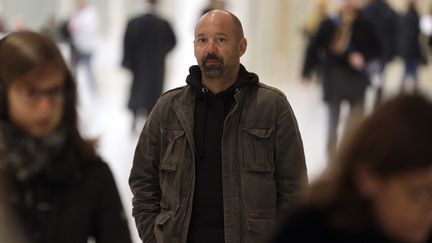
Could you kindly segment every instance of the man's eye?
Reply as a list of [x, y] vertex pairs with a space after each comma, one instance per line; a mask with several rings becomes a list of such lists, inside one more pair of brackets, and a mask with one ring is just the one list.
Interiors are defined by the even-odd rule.
[[206, 43], [206, 39], [201, 38], [196, 41], [200, 44]]
[[224, 38], [218, 38], [218, 42], [222, 42], [220, 43], [226, 42], [226, 39]]

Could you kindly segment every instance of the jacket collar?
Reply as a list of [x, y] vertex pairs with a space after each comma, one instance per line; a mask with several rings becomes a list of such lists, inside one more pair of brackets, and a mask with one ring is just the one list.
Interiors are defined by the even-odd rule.
[[[259, 81], [259, 77], [255, 73], [249, 72], [246, 69], [241, 63], [240, 66], [238, 78], [235, 84], [226, 90], [220, 93], [232, 92], [237, 89], [245, 86], [256, 85]], [[186, 79], [186, 83], [190, 85], [194, 88], [200, 91], [205, 87], [202, 84], [202, 74], [199, 66], [198, 65], [194, 65], [189, 68], [189, 74]]]

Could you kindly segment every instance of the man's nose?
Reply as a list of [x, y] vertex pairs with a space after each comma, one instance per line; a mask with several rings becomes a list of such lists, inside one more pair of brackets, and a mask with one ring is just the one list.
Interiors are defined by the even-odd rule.
[[207, 45], [206, 52], [209, 53], [216, 53], [217, 49], [214, 41], [210, 40]]

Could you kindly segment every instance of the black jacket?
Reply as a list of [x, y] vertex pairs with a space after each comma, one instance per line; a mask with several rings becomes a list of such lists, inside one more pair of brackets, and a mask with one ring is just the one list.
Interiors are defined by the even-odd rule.
[[432, 49], [432, 36], [430, 36], [428, 40], [428, 44]]
[[425, 56], [423, 55], [419, 39], [421, 32], [419, 22], [420, 24], [419, 13], [414, 8], [410, 8], [400, 19], [400, 23], [399, 28], [400, 26], [399, 41], [399, 53], [401, 57], [407, 60], [412, 60], [418, 62], [418, 63], [426, 61]]
[[[222, 181], [225, 243], [251, 242], [262, 243], [262, 239], [271, 227], [278, 212], [282, 211], [300, 198], [299, 191], [308, 183], [302, 142], [294, 114], [284, 94], [278, 90], [259, 82], [252, 85], [235, 88], [234, 103], [224, 121], [222, 138], [220, 142], [221, 150]], [[169, 91], [162, 95], [146, 122], [136, 148], [129, 182], [133, 195], [133, 214], [142, 242], [179, 242], [186, 243], [191, 220], [193, 204], [197, 191], [195, 186], [198, 182], [195, 173], [198, 162], [195, 137], [195, 110], [197, 95], [196, 88], [189, 85]]]
[[20, 222], [21, 229], [31, 243], [87, 243], [89, 238], [94, 238], [96, 243], [130, 243], [131, 239], [126, 217], [113, 176], [107, 164], [100, 160], [90, 161], [71, 160], [74, 156], [68, 152], [63, 154], [49, 169], [24, 184], [19, 182], [6, 171], [1, 171], [2, 180], [7, 181], [10, 186], [9, 204], [14, 210]]
[[165, 73], [165, 58], [169, 51], [173, 49], [176, 44], [176, 38], [172, 28], [168, 22], [160, 17], [152, 13], [146, 13], [129, 20], [124, 37], [123, 50], [123, 55], [122, 65], [132, 72], [133, 78], [128, 107], [133, 111], [143, 108], [150, 112], [162, 92]]
[[233, 86], [222, 92], [214, 94], [206, 88], [202, 86], [201, 79], [201, 72], [199, 66], [192, 66], [190, 69], [190, 74], [187, 78], [187, 83], [193, 86], [196, 90], [197, 95], [195, 104], [194, 127], [194, 135], [197, 161], [195, 171], [196, 175], [195, 190], [191, 220], [191, 225], [189, 229], [188, 242], [193, 243], [197, 242], [220, 243], [224, 243], [224, 224], [222, 174], [222, 141], [224, 122], [227, 115], [235, 101], [234, 95], [237, 87], [249, 85], [255, 85], [259, 82], [257, 75], [247, 72], [245, 68], [241, 65], [238, 81]]
[[381, 62], [385, 63], [392, 60], [397, 54], [398, 28], [398, 16], [396, 12], [392, 9], [386, 1], [382, 0], [373, 0], [364, 8], [363, 12], [365, 17], [371, 22], [375, 29], [379, 40], [383, 49], [381, 58]]
[[[356, 70], [352, 68], [348, 62], [348, 57], [351, 52], [358, 52], [362, 54], [366, 62], [379, 58], [382, 50], [377, 36], [371, 22], [366, 19], [360, 11], [357, 18], [351, 26], [351, 30], [352, 34], [349, 43], [349, 48], [341, 55], [334, 55], [331, 50], [331, 45], [337, 30], [340, 20], [339, 16], [330, 18], [322, 22], [316, 35], [311, 41], [306, 51], [306, 55], [302, 75], [308, 77], [315, 68], [323, 68], [323, 86], [324, 100], [327, 102], [337, 101], [342, 97], [360, 99], [369, 83], [369, 78], [365, 70]], [[324, 58], [322, 62], [316, 61], [320, 58]], [[321, 67], [315, 66], [319, 63], [323, 63]]]

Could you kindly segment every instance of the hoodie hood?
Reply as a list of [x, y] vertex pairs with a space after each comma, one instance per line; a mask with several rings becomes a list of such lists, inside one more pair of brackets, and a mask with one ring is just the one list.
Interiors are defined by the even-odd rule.
[[[248, 72], [243, 65], [240, 64], [239, 74], [236, 82], [232, 86], [221, 92], [214, 94], [202, 85], [202, 74], [199, 66], [197, 65], [191, 66], [186, 80], [187, 84], [192, 86], [196, 93], [194, 133], [196, 144], [197, 158], [200, 160], [203, 156], [205, 152], [204, 146], [212, 141], [218, 141], [221, 139], [223, 127], [223, 122], [235, 101], [234, 95], [239, 88], [247, 86], [257, 85], [259, 79], [256, 74]], [[216, 157], [212, 155], [207, 157]]]
[[[244, 86], [255, 85], [259, 82], [259, 77], [255, 73], [249, 72], [246, 69], [241, 63], [240, 65], [239, 74], [236, 83], [225, 91], [221, 92], [222, 93], [228, 92]], [[186, 83], [192, 86], [200, 91], [204, 88], [205, 88], [202, 84], [202, 74], [199, 66], [198, 65], [194, 65], [189, 68], [189, 74], [186, 79]]]
[[242, 87], [257, 85], [258, 81], [258, 75], [248, 72], [241, 64], [240, 67], [238, 77], [236, 81], [232, 86], [221, 92], [214, 94], [202, 85], [202, 74], [199, 66], [195, 65], [190, 68], [186, 81], [196, 92], [194, 116], [194, 124], [195, 156], [196, 160], [195, 165], [195, 180], [194, 199], [191, 220], [193, 222], [204, 222], [204, 226], [195, 224], [191, 224], [189, 232], [189, 236], [199, 242], [201, 242], [200, 233], [196, 234], [198, 228], [210, 226], [218, 229], [215, 234], [224, 237], [224, 231], [219, 229], [224, 229], [222, 167], [222, 141], [224, 130], [225, 119], [236, 103], [235, 94]]

